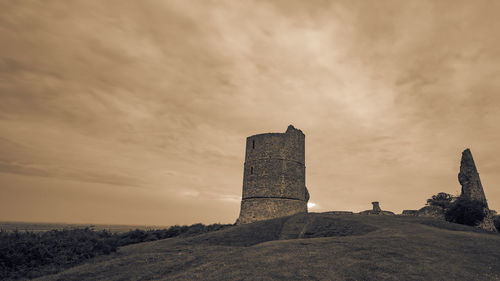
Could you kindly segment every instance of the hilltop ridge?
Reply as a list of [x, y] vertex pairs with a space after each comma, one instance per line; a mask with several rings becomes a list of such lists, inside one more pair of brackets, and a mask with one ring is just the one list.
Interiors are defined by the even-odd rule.
[[500, 280], [500, 234], [489, 233], [473, 227], [455, 224], [430, 218], [395, 216], [344, 215], [320, 213], [309, 213], [236, 226], [223, 230], [187, 238], [174, 238], [122, 247], [116, 254], [98, 258], [55, 275], [42, 277], [36, 280], [122, 280], [126, 279], [157, 280], [435, 280]]

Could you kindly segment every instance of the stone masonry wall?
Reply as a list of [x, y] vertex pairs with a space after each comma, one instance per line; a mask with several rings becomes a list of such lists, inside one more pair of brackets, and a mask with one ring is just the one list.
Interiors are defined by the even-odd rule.
[[268, 133], [251, 136], [247, 138], [243, 180], [242, 202], [240, 216], [237, 223], [244, 223], [288, 215], [300, 212], [307, 212], [307, 203], [309, 196], [305, 184], [305, 135], [299, 130], [290, 125], [285, 133]]
[[256, 221], [282, 217], [292, 215], [301, 212], [307, 212], [307, 202], [300, 200], [295, 200], [275, 198], [257, 198], [251, 199], [242, 200], [241, 205], [241, 214], [236, 224], [241, 224], [250, 223]]
[[467, 200], [479, 201], [483, 203], [487, 206], [487, 201], [485, 195], [476, 166], [473, 159], [470, 149], [465, 149], [462, 153], [461, 163], [460, 167], [460, 171], [458, 175], [458, 179], [461, 185], [462, 185], [462, 189], [460, 197]]
[[257, 197], [277, 197], [292, 198], [301, 200], [305, 200], [305, 153], [304, 149], [305, 143], [305, 135], [300, 131], [290, 126], [286, 133], [272, 133], [255, 135], [247, 138], [246, 151], [246, 156], [244, 168], [243, 185], [243, 199]]

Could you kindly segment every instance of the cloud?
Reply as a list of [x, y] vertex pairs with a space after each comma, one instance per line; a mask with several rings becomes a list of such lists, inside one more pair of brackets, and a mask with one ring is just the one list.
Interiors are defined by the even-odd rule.
[[224, 201], [231, 202], [229, 203], [239, 204], [241, 201], [241, 196], [238, 196], [230, 194], [221, 194], [219, 200]]
[[[137, 205], [149, 209], [148, 200], [161, 194], [172, 207], [161, 212], [175, 212], [201, 206], [221, 212], [190, 211], [185, 223], [222, 215], [228, 222], [237, 216], [237, 203], [240, 194], [245, 137], [258, 133], [283, 131], [291, 123], [306, 133], [307, 185], [319, 210], [364, 210], [376, 199], [387, 209], [398, 210], [420, 207], [428, 196], [441, 191], [453, 192], [459, 188], [456, 177], [461, 149], [471, 146], [492, 206], [500, 194], [487, 188], [499, 179], [493, 171], [499, 166], [497, 140], [500, 101], [498, 75], [500, 40], [490, 27], [499, 25], [493, 3], [419, 1], [343, 2], [307, 1], [205, 1], [194, 3], [182, 1], [101, 2], [75, 1], [70, 2], [2, 2], [0, 6], [0, 49], [0, 170], [9, 181], [25, 185], [34, 184], [22, 177], [44, 177], [42, 189], [48, 189], [52, 182], [71, 180], [79, 182], [87, 195], [94, 194], [105, 184], [125, 198], [141, 198]], [[69, 196], [75, 193], [61, 185], [57, 192]], [[159, 223], [163, 218], [160, 212], [153, 216]]]

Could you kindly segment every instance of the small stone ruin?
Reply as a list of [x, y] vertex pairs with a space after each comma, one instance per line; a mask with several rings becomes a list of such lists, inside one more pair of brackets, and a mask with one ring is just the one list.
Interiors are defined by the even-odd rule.
[[394, 213], [390, 211], [386, 211], [381, 209], [378, 201], [374, 201], [373, 203], [372, 201], [372, 210], [368, 210], [360, 212], [359, 214], [366, 215], [394, 215]]

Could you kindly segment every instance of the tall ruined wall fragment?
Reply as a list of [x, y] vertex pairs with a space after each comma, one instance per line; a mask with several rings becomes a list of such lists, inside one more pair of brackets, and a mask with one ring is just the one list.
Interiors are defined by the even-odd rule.
[[483, 203], [487, 206], [487, 201], [485, 195], [476, 166], [473, 159], [470, 149], [465, 149], [462, 153], [461, 163], [460, 167], [460, 171], [458, 175], [458, 179], [462, 187], [461, 193], [461, 197], [468, 200], [475, 201], [479, 201]]
[[464, 200], [473, 201], [478, 201], [483, 203], [485, 207], [484, 207], [483, 211], [485, 215], [484, 219], [477, 226], [477, 227], [490, 231], [496, 232], [496, 229], [494, 225], [492, 212], [489, 210], [486, 198], [475, 163], [474, 162], [470, 149], [465, 149], [462, 153], [460, 171], [458, 175], [458, 179], [462, 187], [460, 198]]
[[251, 136], [247, 138], [243, 180], [242, 200], [240, 214], [237, 223], [242, 224], [290, 215], [301, 212], [307, 212], [307, 203], [309, 195], [305, 185], [305, 135], [299, 130], [290, 125], [285, 133], [268, 133]]

